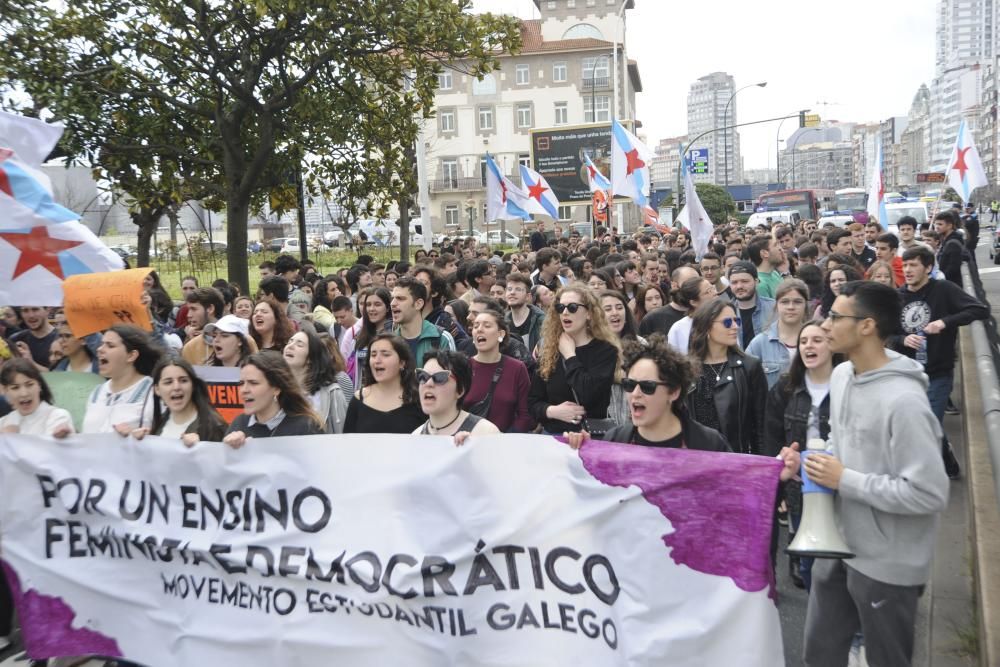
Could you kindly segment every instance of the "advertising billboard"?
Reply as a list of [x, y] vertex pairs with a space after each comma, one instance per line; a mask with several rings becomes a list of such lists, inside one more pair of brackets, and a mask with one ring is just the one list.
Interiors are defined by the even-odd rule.
[[605, 176], [610, 178], [611, 124], [592, 124], [587, 125], [540, 129], [531, 131], [531, 154], [533, 169], [544, 177], [559, 200], [561, 204], [578, 203], [591, 203], [588, 175], [583, 156], [588, 155], [597, 167]]

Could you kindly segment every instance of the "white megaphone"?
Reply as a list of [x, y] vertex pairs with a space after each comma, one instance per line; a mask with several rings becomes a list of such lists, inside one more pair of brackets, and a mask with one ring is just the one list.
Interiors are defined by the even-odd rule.
[[809, 455], [815, 453], [828, 453], [826, 441], [818, 438], [808, 440], [806, 451], [802, 455], [801, 475], [803, 482], [803, 511], [802, 518], [794, 539], [785, 552], [796, 556], [820, 558], [853, 558], [855, 555], [845, 543], [836, 524], [834, 513], [834, 491], [809, 480], [804, 466]]

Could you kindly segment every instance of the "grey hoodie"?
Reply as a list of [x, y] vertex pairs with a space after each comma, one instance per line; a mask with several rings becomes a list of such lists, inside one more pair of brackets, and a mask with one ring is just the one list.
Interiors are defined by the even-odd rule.
[[929, 580], [939, 514], [947, 504], [949, 484], [942, 462], [940, 426], [930, 409], [926, 393], [928, 381], [921, 366], [913, 360], [888, 350], [890, 362], [879, 369], [856, 375], [852, 362], [845, 362], [834, 370], [831, 380], [831, 411], [829, 445], [845, 467], [836, 498], [837, 521], [843, 536], [857, 557], [845, 563], [873, 580], [896, 585], [923, 585]]

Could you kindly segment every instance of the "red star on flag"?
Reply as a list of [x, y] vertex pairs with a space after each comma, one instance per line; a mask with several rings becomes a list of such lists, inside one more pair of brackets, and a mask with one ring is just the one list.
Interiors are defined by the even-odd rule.
[[637, 149], [633, 149], [626, 153], [627, 165], [626, 169], [627, 171], [627, 175], [631, 175], [636, 170], [646, 166], [643, 160], [639, 156]]
[[529, 196], [541, 202], [541, 198], [543, 194], [548, 188], [544, 187], [540, 182], [536, 183], [536, 184], [529, 186], [528, 192]]
[[10, 280], [14, 280], [36, 266], [41, 266], [60, 279], [65, 279], [58, 257], [58, 253], [84, 244], [80, 241], [68, 241], [51, 237], [48, 232], [48, 228], [44, 226], [33, 227], [29, 233], [0, 233], [0, 238], [20, 250], [20, 255], [12, 276]]
[[965, 161], [965, 154], [971, 149], [971, 145], [966, 147], [958, 149], [955, 163], [951, 167], [951, 169], [958, 169], [960, 174], [960, 179], [964, 181], [966, 172], [969, 168]]

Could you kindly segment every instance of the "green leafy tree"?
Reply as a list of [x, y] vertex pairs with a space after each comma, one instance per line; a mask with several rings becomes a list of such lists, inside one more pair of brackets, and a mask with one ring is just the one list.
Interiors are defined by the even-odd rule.
[[66, 122], [85, 154], [94, 155], [107, 143], [108, 124], [120, 124], [116, 153], [128, 161], [151, 156], [150, 181], [162, 184], [162, 179], [204, 192], [226, 207], [229, 279], [249, 289], [246, 247], [249, 210], [263, 205], [271, 191], [287, 188], [288, 176], [307, 162], [305, 188], [311, 192], [335, 192], [345, 175], [365, 181], [369, 209], [382, 210], [402, 192], [412, 192], [412, 160], [406, 154], [417, 133], [416, 117], [431, 115], [438, 72], [448, 65], [478, 76], [496, 67], [498, 53], [519, 48], [519, 23], [514, 18], [469, 14], [471, 0], [356, 0], [349, 2], [274, 0], [226, 3], [200, 0], [78, 0], [59, 7], [35, 4], [2, 27], [8, 56], [0, 56], [0, 74], [30, 96], [28, 108], [46, 109]]
[[735, 202], [726, 189], [721, 186], [707, 183], [697, 183], [695, 187], [700, 201], [714, 224], [718, 225], [726, 222], [731, 216], [735, 216], [737, 211]]

